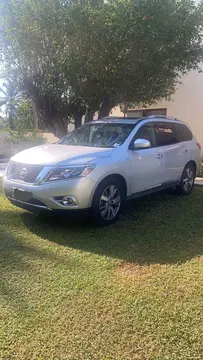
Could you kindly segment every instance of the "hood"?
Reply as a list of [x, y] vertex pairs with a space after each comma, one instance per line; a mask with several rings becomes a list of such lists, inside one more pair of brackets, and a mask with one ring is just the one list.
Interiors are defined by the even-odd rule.
[[85, 164], [103, 157], [109, 156], [113, 153], [113, 149], [108, 149], [92, 147], [80, 146], [74, 146], [55, 144], [50, 144], [46, 145], [39, 146], [25, 150], [13, 156], [10, 160], [24, 164], [39, 165], [80, 165]]

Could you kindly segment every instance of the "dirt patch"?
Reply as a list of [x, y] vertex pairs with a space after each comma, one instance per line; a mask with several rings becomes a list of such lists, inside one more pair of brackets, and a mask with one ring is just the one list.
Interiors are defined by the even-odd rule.
[[116, 273], [121, 276], [136, 279], [145, 278], [150, 278], [154, 273], [157, 269], [158, 266], [154, 265], [141, 265], [133, 263], [127, 263], [125, 262], [118, 266], [116, 270]]

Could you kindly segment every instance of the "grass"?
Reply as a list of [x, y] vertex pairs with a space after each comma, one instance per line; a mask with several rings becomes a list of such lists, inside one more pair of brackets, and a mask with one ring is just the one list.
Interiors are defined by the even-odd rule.
[[203, 234], [203, 190], [196, 189], [190, 197], [183, 198], [164, 194], [146, 198], [130, 204], [117, 224], [107, 228], [97, 228], [81, 221], [69, 222], [51, 218], [41, 218], [24, 212], [10, 205], [2, 194], [0, 198], [0, 360], [172, 360], [203, 359]]
[[202, 177], [203, 177], [203, 157], [201, 160], [200, 167], [199, 176]]

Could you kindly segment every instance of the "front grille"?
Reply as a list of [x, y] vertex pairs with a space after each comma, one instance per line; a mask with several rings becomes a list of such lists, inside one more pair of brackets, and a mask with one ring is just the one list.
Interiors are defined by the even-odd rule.
[[19, 163], [12, 162], [9, 164], [8, 171], [8, 179], [13, 180], [18, 180], [22, 182], [30, 183], [34, 183], [34, 182], [41, 171], [42, 171], [43, 167], [44, 166], [36, 165], [23, 164]]

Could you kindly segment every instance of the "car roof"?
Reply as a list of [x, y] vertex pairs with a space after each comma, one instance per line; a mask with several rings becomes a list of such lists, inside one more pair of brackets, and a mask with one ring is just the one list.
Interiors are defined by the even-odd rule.
[[142, 121], [149, 120], [154, 120], [152, 119], [167, 121], [181, 122], [181, 121], [175, 118], [159, 115], [151, 115], [153, 116], [141, 117], [133, 117], [135, 118], [129, 117], [105, 117], [98, 120], [95, 120], [88, 123], [88, 124], [103, 123], [126, 124], [132, 124], [136, 125], [138, 123]]

